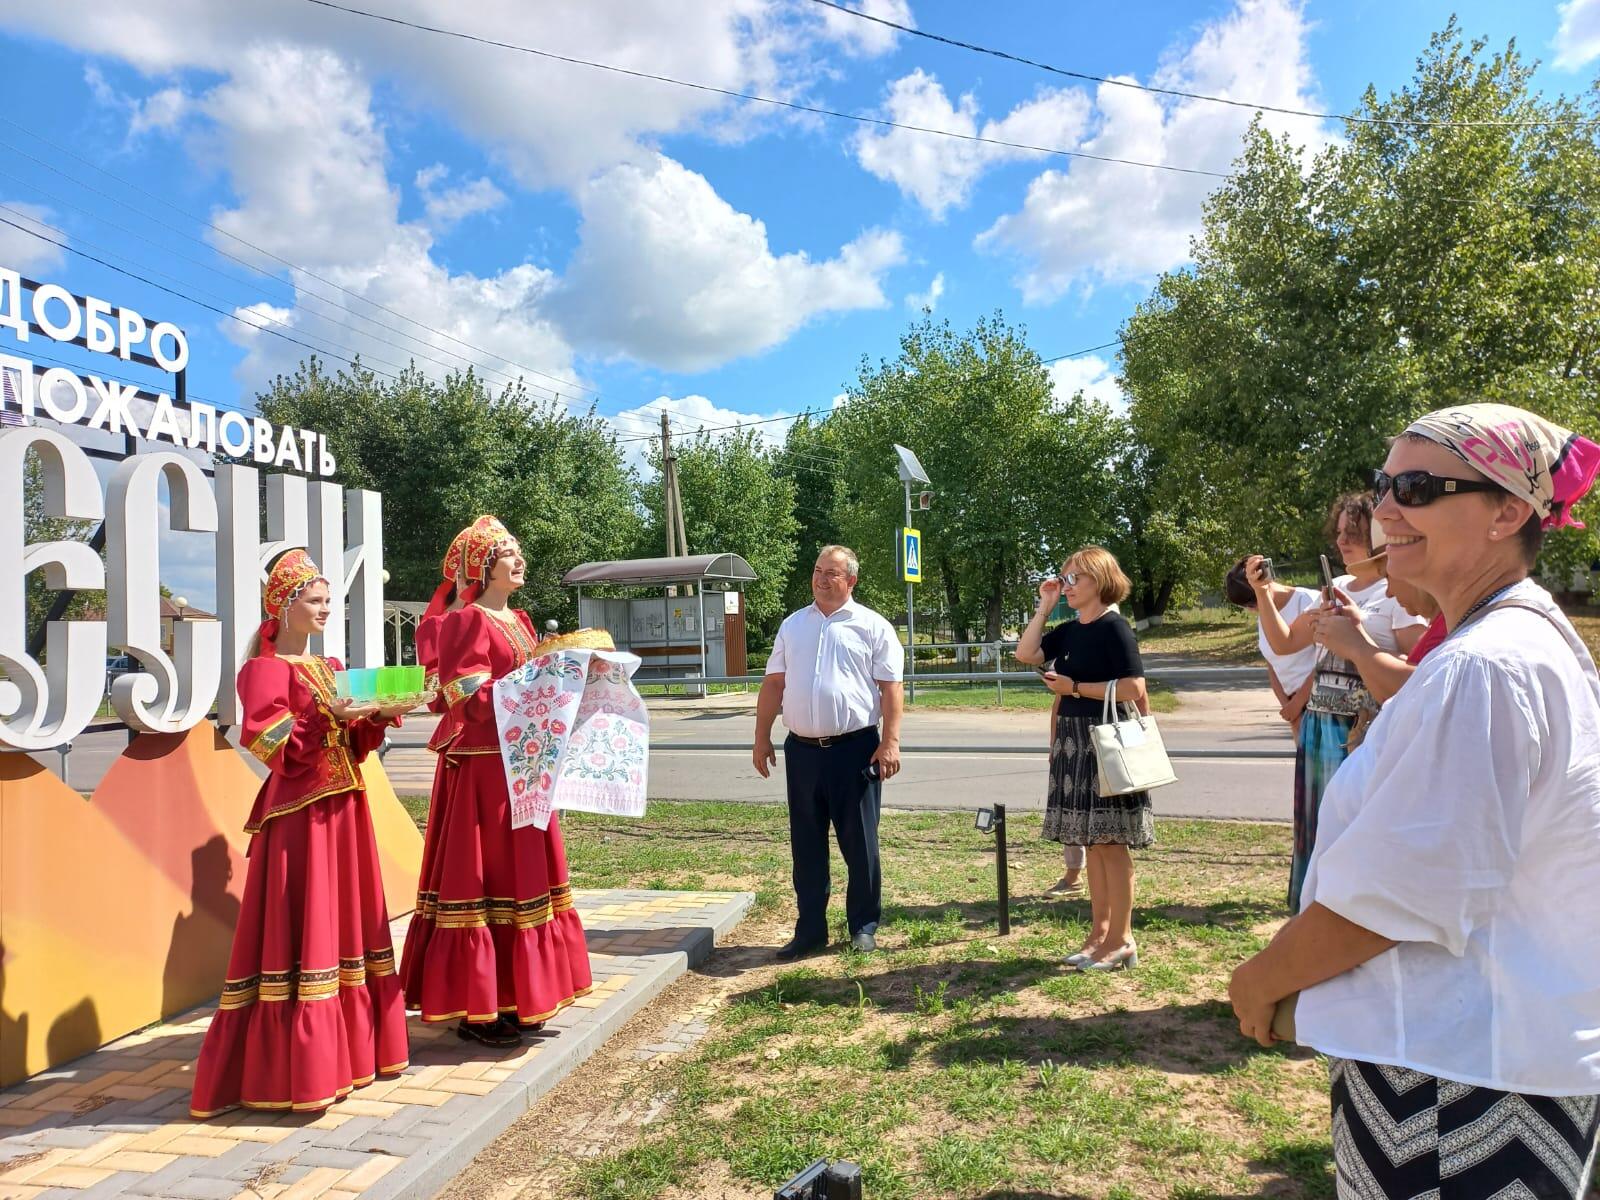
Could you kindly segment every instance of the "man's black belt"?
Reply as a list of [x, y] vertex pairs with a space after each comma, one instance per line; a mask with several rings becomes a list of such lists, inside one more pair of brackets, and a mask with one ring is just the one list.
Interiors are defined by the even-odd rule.
[[878, 730], [876, 726], [869, 726], [846, 733], [817, 738], [808, 737], [791, 732], [788, 736], [804, 744], [823, 748], [848, 742]]

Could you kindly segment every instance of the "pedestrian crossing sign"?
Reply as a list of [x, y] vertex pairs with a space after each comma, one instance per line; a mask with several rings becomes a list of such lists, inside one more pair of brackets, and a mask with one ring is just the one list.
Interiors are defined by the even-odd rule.
[[902, 527], [901, 557], [904, 580], [909, 583], [922, 583], [920, 537], [920, 530], [909, 527]]

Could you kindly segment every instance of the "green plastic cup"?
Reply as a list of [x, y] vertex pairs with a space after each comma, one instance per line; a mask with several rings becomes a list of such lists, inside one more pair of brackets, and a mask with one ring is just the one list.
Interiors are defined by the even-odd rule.
[[391, 700], [400, 695], [404, 688], [405, 678], [405, 668], [386, 666], [377, 669], [377, 696], [383, 700]]
[[377, 679], [378, 671], [374, 669], [356, 669], [349, 672], [352, 698], [362, 701], [370, 701], [376, 698], [377, 692]]
[[421, 694], [426, 688], [426, 669], [422, 666], [413, 666], [406, 669], [408, 673], [407, 690], [412, 694]]

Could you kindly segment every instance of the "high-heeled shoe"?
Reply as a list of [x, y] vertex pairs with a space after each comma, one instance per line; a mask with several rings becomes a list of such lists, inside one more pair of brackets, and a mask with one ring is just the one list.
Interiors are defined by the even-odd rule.
[[1092, 960], [1092, 955], [1090, 949], [1086, 948], [1068, 956], [1064, 960], [1065, 965], [1074, 968], [1078, 968], [1084, 963]]
[[1125, 944], [1103, 959], [1097, 960], [1090, 959], [1079, 964], [1077, 969], [1081, 971], [1113, 971], [1136, 967], [1138, 962], [1137, 945], [1130, 942]]

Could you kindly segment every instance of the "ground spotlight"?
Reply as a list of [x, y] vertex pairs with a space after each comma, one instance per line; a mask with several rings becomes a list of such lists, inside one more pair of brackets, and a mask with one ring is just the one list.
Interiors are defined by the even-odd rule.
[[857, 1165], [846, 1161], [829, 1162], [825, 1159], [818, 1159], [778, 1188], [774, 1195], [774, 1200], [863, 1200], [861, 1168]]

